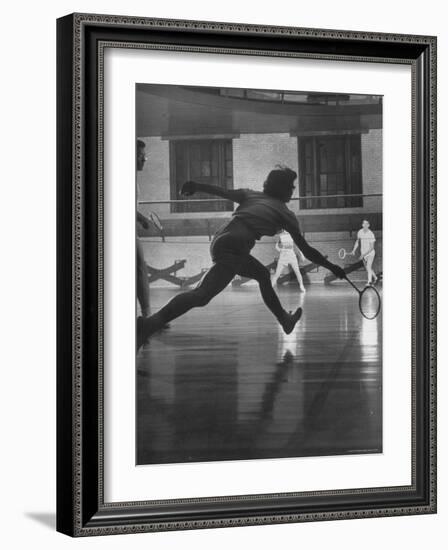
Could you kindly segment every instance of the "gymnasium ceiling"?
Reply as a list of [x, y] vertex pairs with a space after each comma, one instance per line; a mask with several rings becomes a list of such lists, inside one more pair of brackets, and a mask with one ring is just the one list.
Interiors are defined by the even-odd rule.
[[382, 127], [382, 96], [373, 96], [262, 91], [250, 90], [142, 84], [136, 84], [136, 130], [139, 137], [159, 136], [168, 138], [173, 137], [211, 135], [231, 136], [246, 133], [284, 133], [299, 134], [345, 130], [362, 131]]

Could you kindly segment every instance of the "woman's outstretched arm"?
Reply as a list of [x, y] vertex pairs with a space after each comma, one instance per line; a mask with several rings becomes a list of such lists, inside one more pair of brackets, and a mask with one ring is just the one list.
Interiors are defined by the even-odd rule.
[[183, 195], [190, 196], [197, 192], [205, 193], [216, 196], [239, 203], [244, 199], [244, 190], [237, 189], [235, 190], [227, 190], [218, 186], [206, 184], [199, 183], [192, 181], [188, 181], [182, 186], [181, 193]]
[[294, 242], [299, 249], [310, 262], [317, 264], [331, 271], [336, 277], [341, 278], [345, 278], [345, 273], [343, 269], [339, 266], [328, 261], [319, 251], [312, 247], [308, 243], [300, 232], [298, 226], [297, 229], [293, 228], [290, 232], [292, 239], [293, 237]]

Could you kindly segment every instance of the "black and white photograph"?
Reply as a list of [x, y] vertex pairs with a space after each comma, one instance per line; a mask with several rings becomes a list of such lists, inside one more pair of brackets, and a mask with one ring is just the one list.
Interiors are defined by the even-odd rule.
[[135, 86], [136, 282], [136, 465], [375, 454], [383, 451], [383, 368], [382, 361], [383, 241], [383, 96], [339, 93], [336, 88], [318, 91], [291, 90], [211, 87], [140, 82]]
[[[437, 513], [436, 378], [436, 85], [437, 37], [423, 32], [377, 31], [364, 28], [320, 27], [317, 20], [305, 27], [259, 23], [251, 12], [246, 23], [219, 21], [76, 12], [57, 20], [57, 531], [75, 537], [215, 529], [297, 522], [304, 544], [313, 545], [325, 522], [341, 524], [328, 540], [371, 541], [367, 524], [376, 532], [377, 518], [432, 515]], [[356, 537], [343, 536], [347, 519], [364, 519]], [[390, 537], [373, 545], [387, 547]]]
[[301, 549], [388, 550], [398, 541], [403, 550], [440, 550], [448, 525], [447, 433], [448, 339], [443, 337], [448, 296], [443, 211], [448, 205], [448, 107], [448, 39], [445, 4], [437, 0], [407, 5], [378, 0], [372, 5], [347, 2], [212, 2], [204, 0], [43, 2], [6, 3], [3, 29], [2, 144], [2, 308], [1, 491], [2, 547], [6, 550], [116, 550], [260, 550]]

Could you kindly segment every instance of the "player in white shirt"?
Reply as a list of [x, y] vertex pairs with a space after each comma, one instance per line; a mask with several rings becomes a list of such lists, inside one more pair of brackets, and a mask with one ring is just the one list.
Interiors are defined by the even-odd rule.
[[285, 268], [290, 267], [294, 272], [296, 276], [301, 292], [306, 292], [299, 267], [298, 260], [294, 248], [294, 242], [290, 234], [287, 231], [283, 230], [278, 234], [279, 238], [275, 245], [280, 254], [279, 255], [276, 271], [272, 280], [272, 285], [275, 286], [282, 272]]
[[356, 240], [351, 254], [354, 255], [359, 246], [360, 248], [360, 259], [363, 260], [365, 268], [367, 272], [367, 285], [375, 284], [377, 280], [377, 277], [372, 267], [375, 256], [375, 241], [376, 241], [374, 233], [370, 229], [370, 224], [368, 220], [363, 220], [362, 224], [362, 228], [358, 231]]

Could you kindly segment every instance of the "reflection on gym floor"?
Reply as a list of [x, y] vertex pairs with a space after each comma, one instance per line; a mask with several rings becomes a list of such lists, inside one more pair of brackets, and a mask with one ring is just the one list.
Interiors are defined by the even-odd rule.
[[[285, 335], [261, 301], [257, 286], [229, 288], [204, 308], [194, 310], [172, 323], [171, 328], [155, 335], [139, 353], [137, 359], [137, 464], [332, 455], [356, 453], [378, 453], [382, 451], [382, 378], [381, 363], [382, 341], [381, 316], [372, 321], [364, 319], [359, 312], [357, 298], [350, 288], [342, 284], [331, 287], [312, 285], [306, 294], [299, 294], [295, 285], [281, 288], [278, 294], [286, 308], [293, 309], [303, 300], [304, 315], [290, 335]], [[152, 306], [155, 311], [177, 292], [169, 289], [154, 289], [151, 294]]]

